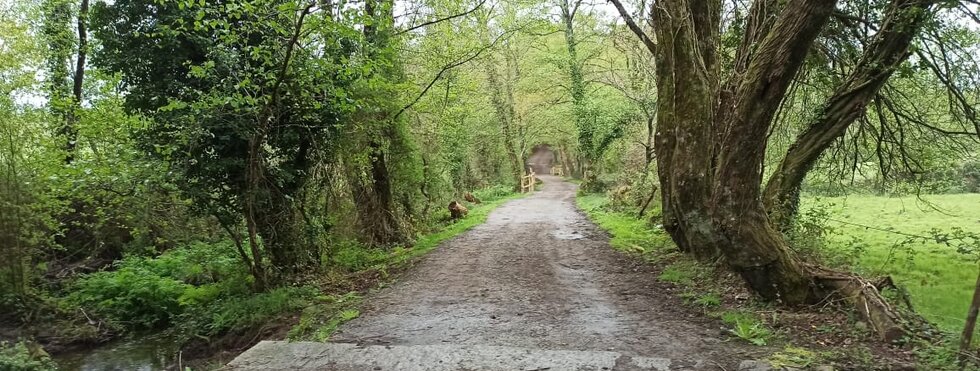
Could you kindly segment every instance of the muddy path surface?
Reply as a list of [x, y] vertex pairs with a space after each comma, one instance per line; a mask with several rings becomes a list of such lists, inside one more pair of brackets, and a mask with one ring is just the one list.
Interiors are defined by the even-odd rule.
[[670, 359], [670, 369], [736, 370], [738, 362], [753, 357], [752, 350], [727, 339], [716, 322], [685, 306], [659, 282], [649, 266], [612, 249], [608, 243], [608, 236], [587, 219], [576, 207], [574, 201], [577, 186], [555, 177], [541, 176], [543, 188], [528, 197], [509, 202], [491, 213], [486, 223], [445, 243], [422, 260], [394, 284], [370, 295], [365, 299], [360, 317], [343, 325], [330, 341], [368, 345], [483, 345], [555, 350], [613, 351], [632, 356]]

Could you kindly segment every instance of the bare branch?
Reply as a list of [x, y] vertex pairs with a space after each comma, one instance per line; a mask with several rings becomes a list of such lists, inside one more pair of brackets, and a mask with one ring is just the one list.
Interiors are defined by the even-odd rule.
[[630, 14], [626, 10], [625, 8], [619, 0], [609, 0], [616, 8], [632, 32], [637, 35], [650, 52], [650, 53], [655, 54], [657, 49], [656, 44], [635, 22]]
[[481, 8], [485, 4], [487, 0], [481, 0], [475, 7], [462, 13], [460, 13], [445, 17], [430, 21], [425, 22], [397, 32], [394, 35], [398, 35], [413, 31], [424, 27], [450, 20], [468, 15]]

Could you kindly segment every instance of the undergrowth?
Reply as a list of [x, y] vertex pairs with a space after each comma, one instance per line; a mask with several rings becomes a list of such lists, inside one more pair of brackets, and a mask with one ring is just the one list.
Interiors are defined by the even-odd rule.
[[[484, 222], [491, 211], [504, 202], [521, 196], [502, 186], [473, 192], [485, 202], [470, 206], [470, 213], [466, 218], [453, 222], [437, 213], [428, 233], [419, 236], [413, 245], [387, 249], [369, 248], [352, 241], [334, 241], [322, 258], [322, 270], [293, 284], [275, 287], [256, 294], [251, 289], [251, 276], [240, 262], [233, 243], [226, 241], [210, 243], [198, 242], [175, 248], [155, 257], [131, 256], [114, 263], [111, 269], [84, 275], [73, 283], [69, 295], [58, 300], [62, 307], [80, 309], [103, 327], [113, 328], [116, 333], [145, 333], [149, 331], [167, 331], [186, 341], [193, 339], [214, 339], [226, 334], [251, 333], [276, 324], [296, 321], [286, 336], [292, 340], [324, 341], [343, 323], [360, 316], [357, 306], [364, 292], [385, 282], [389, 277], [389, 271], [403, 267], [415, 258], [432, 250], [442, 242]], [[8, 369], [4, 363], [24, 362], [21, 345], [4, 346], [0, 358], [0, 369]]]
[[[601, 194], [584, 194], [577, 197], [578, 206], [598, 225], [611, 234], [610, 244], [614, 248], [635, 255], [662, 268], [658, 277], [660, 281], [672, 284], [681, 289], [679, 296], [687, 303], [714, 317], [720, 317], [727, 328], [727, 332], [734, 337], [756, 345], [766, 345], [770, 343], [775, 334], [766, 324], [754, 316], [750, 316], [747, 311], [735, 311], [728, 308], [719, 293], [726, 288], [716, 283], [716, 272], [714, 268], [699, 263], [687, 256], [679, 253], [667, 234], [661, 228], [647, 220], [637, 218], [636, 215], [615, 209], [610, 206], [608, 197]], [[650, 211], [654, 215], [659, 214], [659, 209], [655, 207]]]
[[[732, 337], [756, 345], [772, 345], [776, 343], [786, 343], [784, 350], [774, 353], [768, 361], [776, 367], [805, 367], [816, 362], [836, 362], [840, 360], [859, 369], [877, 369], [889, 366], [876, 359], [864, 344], [854, 344], [845, 351], [818, 353], [787, 343], [798, 341], [825, 343], [819, 338], [842, 339], [867, 339], [874, 343], [873, 334], [856, 314], [848, 314], [840, 325], [809, 325], [805, 319], [807, 315], [768, 307], [750, 297], [733, 301], [730, 294], [718, 295], [738, 284], [718, 283], [718, 272], [678, 252], [665, 232], [659, 227], [656, 216], [649, 220], [638, 219], [633, 210], [611, 206], [608, 196], [600, 194], [582, 194], [577, 197], [578, 206], [597, 224], [611, 234], [611, 247], [635, 255], [660, 267], [658, 279], [680, 288], [678, 295], [688, 304], [701, 310], [708, 315], [720, 319]], [[929, 241], [894, 242], [868, 241], [860, 233], [848, 240], [838, 239], [840, 229], [855, 232], [854, 228], [827, 225], [836, 212], [830, 207], [811, 204], [804, 208], [794, 227], [786, 233], [794, 249], [807, 258], [835, 267], [865, 271], [868, 262], [880, 267], [905, 265], [920, 270], [928, 264], [933, 275], [916, 282], [919, 286], [947, 274], [943, 264], [959, 265], [958, 259], [938, 261], [933, 259], [934, 251], [916, 251], [911, 245]], [[918, 342], [911, 344], [917, 365], [931, 370], [958, 369], [952, 333], [939, 338], [948, 339], [937, 343]], [[811, 327], [803, 330], [813, 332], [814, 336], [804, 340], [789, 331], [798, 331], [803, 325]], [[777, 312], [797, 317], [793, 319], [777, 318]], [[882, 246], [891, 246], [891, 252], [875, 252]], [[976, 275], [974, 263], [964, 275]], [[899, 279], [916, 271], [896, 272]], [[965, 280], [963, 285], [972, 290], [972, 280]], [[923, 303], [923, 307], [932, 309], [937, 303]], [[912, 295], [926, 295], [930, 294], [913, 290]], [[659, 210], [652, 208], [650, 215], [659, 215]], [[933, 288], [930, 295], [943, 295]], [[879, 258], [880, 254], [890, 254], [891, 258]], [[933, 233], [940, 238], [950, 235]], [[758, 313], [770, 313], [764, 317]], [[907, 263], [914, 260], [914, 266]]]
[[38, 345], [21, 341], [13, 343], [5, 342], [0, 342], [0, 370], [9, 371], [52, 371], [57, 369], [56, 365], [47, 354]]

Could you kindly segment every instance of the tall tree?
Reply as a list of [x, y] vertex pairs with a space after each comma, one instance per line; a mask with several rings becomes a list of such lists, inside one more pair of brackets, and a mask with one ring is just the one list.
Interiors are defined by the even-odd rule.
[[[45, 82], [49, 109], [60, 121], [55, 131], [62, 137], [65, 154], [65, 163], [69, 164], [73, 161], [78, 132], [78, 109], [80, 105], [82, 84], [87, 45], [86, 23], [88, 7], [88, 0], [82, 1], [77, 19], [78, 29], [78, 40], [71, 31], [70, 24], [73, 16], [71, 3], [66, 0], [46, 0], [42, 5], [42, 34], [48, 46], [48, 53], [46, 59], [46, 75]], [[71, 78], [69, 66], [76, 45], [78, 46], [75, 73]]]
[[621, 123], [614, 125], [610, 128], [602, 128], [599, 119], [600, 114], [587, 94], [588, 87], [579, 48], [582, 38], [576, 31], [575, 25], [577, 17], [582, 9], [583, 0], [558, 0], [559, 17], [564, 38], [567, 55], [567, 59], [564, 67], [568, 77], [568, 88], [573, 108], [573, 114], [577, 131], [577, 139], [580, 158], [580, 170], [584, 178], [583, 188], [589, 190], [596, 190], [598, 171], [595, 167], [614, 140], [622, 136], [623, 130]]
[[[402, 140], [398, 119], [397, 108], [390, 104], [390, 99], [388, 103], [378, 101], [372, 106], [368, 106], [357, 116], [363, 119], [365, 131], [361, 133], [368, 149], [367, 170], [368, 177], [361, 176], [355, 172], [351, 179], [354, 199], [362, 229], [372, 244], [380, 246], [389, 246], [406, 242], [408, 238], [405, 224], [400, 220], [394, 197], [392, 174], [390, 161], [393, 148], [400, 145]], [[401, 74], [394, 50], [394, 2], [390, 0], [365, 0], [364, 5], [364, 15], [369, 21], [362, 27], [372, 71], [368, 77], [374, 82], [375, 87], [368, 87], [368, 93], [378, 97], [396, 94], [392, 89], [399, 81]]]
[[[633, 30], [644, 40], [656, 40], [656, 44], [646, 43], [655, 56], [657, 72], [658, 113], [656, 150], [664, 214], [664, 226], [680, 249], [706, 260], [720, 255], [762, 298], [792, 304], [815, 302], [836, 289], [845, 289], [849, 298], [862, 303], [865, 314], [872, 318], [879, 333], [889, 338], [903, 333], [890, 310], [874, 287], [850, 284], [861, 279], [804, 265], [772, 223], [762, 197], [762, 183], [767, 141], [777, 111], [798, 71], [836, 6], [836, 0], [793, 0], [786, 2], [760, 0], [753, 2], [747, 18], [740, 25], [744, 31], [732, 64], [723, 71], [720, 59], [722, 1], [667, 0], [657, 2], [652, 11], [656, 37], [649, 37], [637, 28]], [[834, 114], [821, 118], [806, 137], [833, 138], [864, 109], [863, 99], [876, 91], [907, 54], [908, 44], [921, 22], [932, 14], [932, 1], [912, 0], [892, 0], [880, 29], [855, 70], [825, 107]], [[805, 173], [810, 169], [797, 150], [792, 150], [793, 156], [779, 174]], [[806, 139], [794, 148], [806, 147], [818, 157], [823, 142]], [[613, 0], [624, 19], [631, 19], [618, 0]], [[791, 184], [796, 180], [783, 175]]]
[[[521, 179], [525, 173], [525, 159], [515, 141], [515, 127], [514, 86], [515, 82], [510, 78], [511, 74], [509, 72], [512, 67], [513, 63], [511, 54], [504, 51], [505, 65], [505, 74], [501, 75], [497, 53], [490, 53], [484, 60], [488, 88], [490, 92], [490, 100], [493, 107], [496, 119], [499, 123], [504, 148], [510, 161], [511, 173], [515, 187], [520, 187]], [[480, 33], [481, 41], [485, 44], [490, 46], [493, 42], [490, 37], [491, 27], [490, 23], [492, 12], [479, 12], [478, 17], [481, 31]]]
[[[333, 155], [338, 127], [356, 106], [348, 90], [353, 81], [360, 79], [361, 66], [350, 62], [361, 46], [356, 36], [359, 16], [351, 13], [335, 14], [315, 1], [262, 0], [233, 2], [214, 5], [191, 3], [168, 3], [162, 6], [152, 1], [124, 0], [100, 4], [94, 9], [95, 33], [102, 44], [95, 62], [108, 71], [121, 73], [128, 90], [126, 108], [152, 117], [152, 123], [141, 133], [147, 151], [169, 162], [184, 189], [202, 213], [215, 216], [238, 244], [240, 257], [251, 269], [260, 288], [264, 279], [276, 280], [320, 263], [320, 247], [310, 241], [308, 219], [304, 218], [300, 196], [316, 163]], [[240, 236], [243, 223], [246, 235]]]

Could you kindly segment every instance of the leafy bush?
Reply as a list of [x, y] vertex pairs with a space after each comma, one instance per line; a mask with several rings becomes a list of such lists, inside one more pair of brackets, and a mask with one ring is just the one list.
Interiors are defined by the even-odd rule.
[[299, 287], [280, 287], [267, 292], [248, 296], [227, 298], [218, 300], [207, 306], [199, 306], [191, 308], [181, 317], [182, 327], [189, 332], [208, 336], [260, 326], [286, 313], [291, 313], [299, 310], [309, 305], [319, 292], [315, 287], [307, 286]]
[[240, 278], [247, 274], [231, 241], [221, 241], [221, 242], [209, 244], [201, 242], [192, 243], [187, 246], [171, 250], [153, 259], [146, 259], [144, 262], [148, 269], [161, 276], [167, 276], [187, 283], [196, 285], [220, 282], [230, 278]]
[[119, 270], [98, 272], [87, 276], [78, 282], [69, 297], [69, 301], [86, 309], [91, 309], [96, 315], [107, 318], [112, 322], [130, 328], [153, 328], [169, 324], [174, 316], [181, 312], [180, 298], [188, 288], [192, 286], [170, 277], [160, 276], [138, 263], [124, 261]]
[[56, 365], [44, 351], [38, 347], [33, 347], [24, 342], [18, 342], [13, 344], [5, 342], [0, 342], [0, 370], [11, 371], [40, 371], [57, 370]]
[[372, 248], [367, 247], [352, 241], [341, 244], [332, 255], [331, 260], [332, 263], [349, 271], [356, 271], [361, 270], [383, 263], [386, 259], [388, 255], [386, 251], [382, 249]]
[[124, 328], [141, 329], [155, 328], [168, 325], [188, 307], [207, 305], [219, 299], [248, 294], [249, 277], [236, 258], [236, 253], [229, 242], [212, 244], [196, 243], [169, 251], [155, 258], [129, 257], [116, 263], [116, 270], [99, 272], [88, 275], [76, 282], [68, 299], [69, 303], [79, 306]]

